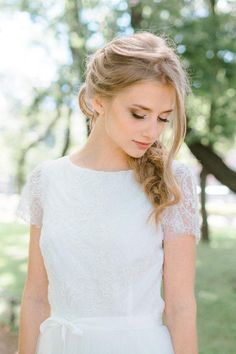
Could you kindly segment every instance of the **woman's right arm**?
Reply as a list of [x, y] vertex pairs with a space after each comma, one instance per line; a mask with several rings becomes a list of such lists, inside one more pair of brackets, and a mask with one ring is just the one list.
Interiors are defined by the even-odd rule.
[[39, 245], [40, 235], [40, 228], [30, 223], [30, 237], [28, 255], [28, 267], [26, 280], [21, 301], [20, 317], [19, 326], [18, 349], [18, 354], [35, 354], [40, 325], [46, 318], [50, 316], [50, 306], [48, 302], [48, 280], [47, 275]]

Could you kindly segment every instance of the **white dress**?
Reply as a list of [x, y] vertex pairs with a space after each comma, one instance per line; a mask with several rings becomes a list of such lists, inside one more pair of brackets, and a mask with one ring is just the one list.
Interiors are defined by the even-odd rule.
[[99, 171], [77, 166], [66, 156], [40, 163], [30, 173], [22, 191], [16, 214], [28, 223], [35, 224], [41, 227], [40, 246], [49, 280], [48, 297], [51, 308], [51, 315], [41, 323], [35, 354], [174, 354], [170, 333], [167, 326], [162, 323], [162, 316], [165, 303], [161, 295], [163, 256], [162, 239], [167, 238], [171, 239], [183, 235], [194, 235], [197, 245], [200, 238], [198, 201], [195, 178], [189, 166], [175, 160], [172, 168], [183, 193], [183, 200], [179, 204], [169, 208], [162, 217], [161, 225], [157, 228], [145, 222], [152, 208], [151, 203], [139, 184], [135, 181], [132, 170], [116, 171]]

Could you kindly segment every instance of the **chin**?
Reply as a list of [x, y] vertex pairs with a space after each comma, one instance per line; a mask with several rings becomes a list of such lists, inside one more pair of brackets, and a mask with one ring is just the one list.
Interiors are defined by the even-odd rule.
[[134, 151], [136, 152], [132, 152], [128, 153], [127, 151], [127, 155], [128, 155], [134, 158], [138, 158], [142, 157], [145, 153], [147, 151]]

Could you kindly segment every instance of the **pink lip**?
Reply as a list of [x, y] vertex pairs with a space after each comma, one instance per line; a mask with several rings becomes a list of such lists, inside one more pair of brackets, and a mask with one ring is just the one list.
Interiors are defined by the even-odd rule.
[[151, 146], [151, 144], [147, 144], [133, 140], [139, 147], [145, 149]]

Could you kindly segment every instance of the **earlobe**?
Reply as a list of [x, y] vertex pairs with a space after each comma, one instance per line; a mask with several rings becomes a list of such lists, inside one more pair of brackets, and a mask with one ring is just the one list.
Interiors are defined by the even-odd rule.
[[102, 98], [97, 95], [93, 97], [91, 101], [92, 103], [93, 108], [98, 114], [102, 114], [104, 113], [104, 109], [103, 102]]

